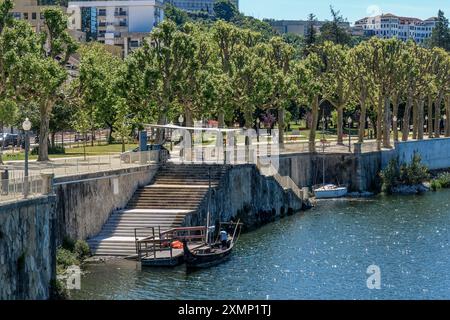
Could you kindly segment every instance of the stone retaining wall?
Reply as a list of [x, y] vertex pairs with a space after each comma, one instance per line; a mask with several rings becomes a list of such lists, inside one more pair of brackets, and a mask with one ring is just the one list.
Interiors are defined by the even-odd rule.
[[[285, 191], [273, 177], [268, 177], [261, 175], [255, 165], [241, 165], [230, 167], [222, 179], [217, 189], [211, 193], [211, 223], [241, 219], [244, 224], [246, 229], [253, 229], [259, 226], [275, 220], [284, 216], [296, 213], [303, 209], [303, 201], [296, 196], [292, 191]], [[185, 226], [196, 226], [205, 224], [208, 208], [208, 197], [206, 197], [202, 203], [197, 213], [186, 217]]]
[[56, 196], [44, 196], [38, 198], [18, 201], [0, 205], [0, 300], [46, 299], [50, 298], [50, 285], [55, 276], [56, 254], [54, 232], [54, 221], [56, 206]]
[[57, 243], [60, 244], [65, 236], [74, 239], [86, 239], [99, 233], [112, 212], [124, 208], [134, 193], [138, 188], [149, 184], [152, 180], [159, 167], [158, 165], [151, 165], [142, 167], [124, 169], [93, 174], [89, 174], [60, 178], [55, 179], [55, 192], [57, 197], [56, 216], [58, 229], [57, 230]]

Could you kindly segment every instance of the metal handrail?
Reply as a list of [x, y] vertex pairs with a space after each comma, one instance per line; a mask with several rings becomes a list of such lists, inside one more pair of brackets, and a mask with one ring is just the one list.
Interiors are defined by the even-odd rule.
[[[135, 229], [135, 234], [136, 252], [138, 256], [138, 259], [140, 262], [145, 252], [145, 256], [148, 257], [149, 253], [153, 253], [154, 260], [156, 257], [156, 251], [170, 251], [170, 257], [173, 258], [173, 250], [172, 245], [175, 241], [186, 240], [190, 241], [197, 240], [204, 240], [205, 235], [206, 231], [206, 227], [187, 227], [173, 228], [162, 233], [159, 226], [159, 230], [158, 237], [155, 233], [155, 227], [144, 227]], [[152, 235], [142, 239], [138, 239], [137, 234], [137, 230], [145, 230], [147, 229], [152, 230]], [[202, 233], [198, 235], [193, 235], [190, 233], [200, 231]], [[178, 235], [182, 232], [188, 232], [188, 235]]]

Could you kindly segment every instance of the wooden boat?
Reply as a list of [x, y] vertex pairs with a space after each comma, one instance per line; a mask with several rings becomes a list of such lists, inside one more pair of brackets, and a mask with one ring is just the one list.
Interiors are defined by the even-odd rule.
[[186, 240], [183, 240], [184, 260], [188, 269], [208, 268], [219, 264], [227, 260], [231, 255], [233, 249], [239, 237], [240, 232], [242, 224], [238, 222], [239, 223], [221, 223], [221, 226], [226, 225], [230, 226], [235, 225], [234, 230], [232, 236], [228, 235], [228, 239], [225, 247], [222, 247], [222, 243], [217, 239], [215, 243], [211, 245], [207, 243], [203, 246], [194, 250], [190, 250]]

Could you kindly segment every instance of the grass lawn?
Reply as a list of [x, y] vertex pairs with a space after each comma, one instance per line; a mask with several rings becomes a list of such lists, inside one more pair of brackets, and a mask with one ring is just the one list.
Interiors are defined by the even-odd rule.
[[[86, 146], [86, 156], [96, 156], [107, 155], [113, 153], [122, 153], [122, 144], [111, 144], [109, 145], [104, 145]], [[83, 147], [81, 143], [80, 147], [73, 147], [65, 149], [65, 154], [48, 155], [50, 159], [60, 158], [79, 157], [83, 157], [84, 153]], [[24, 160], [25, 156], [23, 151], [12, 153], [3, 153], [3, 160], [6, 161]], [[127, 144], [125, 148], [127, 151], [135, 148], [139, 145], [135, 144]], [[37, 155], [30, 155], [30, 160], [34, 160], [37, 159]]]

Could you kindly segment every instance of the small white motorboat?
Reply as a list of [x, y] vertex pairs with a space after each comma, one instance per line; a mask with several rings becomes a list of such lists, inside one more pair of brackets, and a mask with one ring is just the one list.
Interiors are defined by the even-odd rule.
[[348, 191], [346, 187], [339, 187], [335, 185], [331, 184], [330, 184], [322, 186], [316, 189], [314, 189], [314, 192], [316, 199], [326, 199], [339, 198], [343, 197], [347, 195]]

